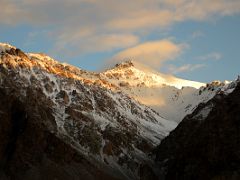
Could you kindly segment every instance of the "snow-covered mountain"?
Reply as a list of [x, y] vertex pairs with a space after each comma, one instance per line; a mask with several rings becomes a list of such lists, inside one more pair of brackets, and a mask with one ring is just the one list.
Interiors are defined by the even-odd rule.
[[[0, 136], [3, 140], [0, 150], [1, 157], [7, 156], [3, 153], [10, 149], [9, 158], [3, 160], [1, 165], [7, 169], [8, 174], [4, 174], [12, 179], [13, 169], [19, 169], [19, 178], [24, 179], [25, 175], [33, 173], [42, 174], [47, 168], [43, 170], [38, 163], [30, 159], [44, 159], [53, 170], [51, 179], [55, 178], [56, 172], [64, 169], [64, 176], [68, 179], [73, 179], [80, 176], [71, 172], [79, 171], [74, 164], [62, 164], [55, 160], [55, 154], [51, 153], [57, 144], [48, 144], [49, 136], [58, 142], [56, 152], [60, 154], [62, 159], [69, 159], [68, 154], [61, 149], [67, 149], [84, 160], [77, 161], [71, 156], [71, 161], [82, 167], [82, 178], [86, 175], [95, 177], [90, 169], [94, 169], [105, 177], [125, 179], [139, 179], [143, 174], [139, 173], [142, 164], [148, 164], [144, 168], [151, 169], [153, 162], [148, 154], [168, 135], [186, 115], [190, 113], [201, 103], [206, 102], [219, 93], [228, 93], [230, 84], [215, 82], [207, 84], [180, 79], [172, 76], [158, 73], [135, 62], [129, 61], [115, 66], [114, 68], [101, 73], [96, 73], [85, 71], [65, 63], [61, 63], [42, 53], [24, 53], [19, 49], [8, 44], [0, 43], [0, 117], [4, 120], [3, 125], [0, 129]], [[24, 146], [31, 146], [42, 149], [40, 154], [36, 154]], [[33, 128], [39, 136], [35, 141], [31, 139]], [[21, 169], [23, 163], [25, 168]]]
[[[99, 74], [87, 72], [67, 64], [62, 64], [43, 54], [25, 53], [15, 47], [5, 44], [1, 44], [0, 61], [0, 87], [6, 98], [15, 97], [23, 107], [24, 111], [17, 108], [12, 114], [5, 110], [3, 105], [1, 112], [1, 117], [9, 117], [13, 127], [18, 127], [21, 123], [16, 120], [17, 125], [12, 122], [11, 117], [15, 117], [15, 111], [19, 114], [24, 114], [20, 120], [32, 124], [46, 124], [46, 131], [48, 131], [65, 143], [73, 147], [93, 165], [99, 167], [101, 171], [117, 178], [126, 179], [134, 179], [139, 177], [138, 169], [142, 162], [147, 162], [151, 163], [148, 153], [159, 144], [162, 139], [168, 135], [170, 131], [176, 127], [176, 123], [162, 118], [157, 112], [133, 99], [126, 94], [120, 91], [119, 87], [109, 82]], [[17, 147], [19, 137], [14, 135], [16, 142], [8, 141], [11, 147]], [[31, 168], [27, 170], [32, 171], [37, 166], [26, 159], [26, 164], [30, 163]], [[21, 130], [21, 134], [29, 131]], [[30, 106], [30, 104], [38, 104], [36, 105]], [[11, 102], [8, 106], [12, 106]], [[28, 116], [28, 120], [24, 119]]]
[[[82, 70], [68, 64], [62, 63], [64, 67], [61, 72], [65, 72], [65, 76], [69, 76], [87, 83], [91, 83], [102, 86], [114, 92], [122, 92], [139, 102], [153, 109], [162, 117], [167, 120], [179, 123], [186, 115], [194, 111], [198, 104], [206, 102], [212, 98], [217, 93], [230, 82], [225, 82], [215, 81], [207, 84], [178, 78], [171, 75], [168, 75], [157, 72], [135, 61], [128, 61], [118, 64], [114, 67], [101, 73], [95, 73]], [[43, 54], [37, 54], [29, 53], [28, 55], [33, 58], [44, 60], [45, 59], [53, 61], [53, 59]], [[52, 69], [54, 73], [58, 74], [57, 70]], [[41, 66], [45, 65], [39, 64]]]
[[163, 117], [168, 120], [173, 121], [180, 122], [186, 115], [191, 113], [200, 103], [206, 102], [212, 98], [226, 83], [214, 82], [207, 84], [186, 80], [185, 80], [169, 75], [162, 74], [150, 69], [149, 68], [134, 61], [129, 61], [119, 64], [117, 64], [115, 68], [108, 70], [100, 75], [113, 84], [118, 87], [124, 92], [140, 102], [152, 108], [156, 111]]

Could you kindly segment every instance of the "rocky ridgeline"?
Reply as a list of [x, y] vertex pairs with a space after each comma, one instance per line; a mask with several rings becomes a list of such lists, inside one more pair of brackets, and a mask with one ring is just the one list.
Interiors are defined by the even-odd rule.
[[11, 47], [1, 52], [0, 61], [0, 114], [2, 121], [0, 130], [1, 144], [0, 156], [1, 166], [1, 177], [7, 179], [20, 179], [43, 178], [47, 177], [51, 179], [78, 179], [83, 176], [89, 179], [95, 179], [101, 177], [105, 179], [112, 179], [116, 178], [125, 179], [136, 179], [144, 175], [139, 172], [142, 163], [147, 164], [144, 168], [151, 169], [152, 162], [147, 154], [177, 125], [162, 118], [154, 111], [148, 107], [140, 104], [123, 93], [112, 90], [111, 84], [100, 79], [97, 74], [87, 72], [68, 65], [59, 63], [45, 55], [41, 54], [27, 54], [16, 48]]

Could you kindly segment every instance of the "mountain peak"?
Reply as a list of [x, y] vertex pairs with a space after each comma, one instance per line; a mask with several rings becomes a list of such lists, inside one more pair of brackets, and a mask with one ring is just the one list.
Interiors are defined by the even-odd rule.
[[118, 63], [114, 66], [117, 68], [125, 68], [134, 67], [135, 62], [132, 60], [128, 60], [120, 63]]
[[0, 52], [5, 52], [10, 50], [11, 49], [15, 49], [17, 48], [7, 43], [1, 43], [0, 41]]
[[163, 74], [155, 70], [148, 66], [133, 60], [129, 60], [115, 65], [115, 68], [108, 70], [101, 74], [105, 74], [113, 84], [115, 80], [118, 81], [125, 82], [132, 86], [136, 86], [143, 85], [143, 84], [148, 87], [161, 87], [164, 85], [173, 86], [179, 89], [183, 87], [193, 87], [197, 89], [201, 87], [201, 86], [205, 86], [205, 83], [191, 81], [178, 78], [171, 75], [165, 74]]
[[125, 74], [129, 74], [129, 73], [138, 78], [140, 76], [146, 76], [152, 75], [165, 76], [165, 75], [146, 65], [138, 61], [131, 59], [130, 60], [124, 61], [120, 63], [118, 63], [112, 68], [104, 72], [106, 73], [110, 73]]

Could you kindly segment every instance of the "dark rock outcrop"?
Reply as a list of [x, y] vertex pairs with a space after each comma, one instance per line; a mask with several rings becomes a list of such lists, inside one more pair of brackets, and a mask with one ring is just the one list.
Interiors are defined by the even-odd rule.
[[15, 49], [16, 48], [12, 48], [8, 51], [7, 52], [8, 54], [18, 56], [21, 58], [27, 58], [27, 55], [21, 50], [17, 48]]
[[190, 115], [188, 115], [170, 135], [162, 141], [160, 145], [156, 150], [156, 161], [159, 166], [159, 178], [162, 179], [208, 179], [240, 179], [240, 84], [238, 84], [234, 91], [228, 95], [222, 93], [217, 95], [206, 104], [202, 104]]

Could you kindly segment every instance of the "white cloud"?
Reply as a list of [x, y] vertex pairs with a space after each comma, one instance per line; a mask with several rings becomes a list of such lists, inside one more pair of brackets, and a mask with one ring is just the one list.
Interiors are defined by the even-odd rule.
[[[1, 7], [0, 16], [0, 24], [16, 25], [23, 24], [27, 24], [48, 30], [50, 35], [49, 36], [55, 43], [55, 48], [67, 48], [66, 43], [70, 44], [75, 47], [68, 50], [75, 53], [82, 52], [107, 51], [118, 48], [125, 48], [136, 44], [143, 35], [135, 36], [141, 31], [150, 32], [157, 29], [164, 29], [175, 23], [189, 20], [198, 21], [208, 20], [216, 16], [221, 16], [232, 15], [240, 12], [240, 1], [236, 0], [191, 0], [193, 1], [185, 0], [133, 0], [123, 0], [119, 1], [109, 0], [50, 0], [40, 0], [36, 1], [28, 0], [0, 0]], [[102, 47], [96, 47], [99, 43]], [[120, 42], [124, 45], [119, 45]]]
[[[164, 0], [160, 1], [150, 0], [144, 0], [140, 1], [131, 1], [135, 3], [135, 7], [130, 6], [125, 8], [120, 14], [122, 13], [122, 16], [117, 16], [109, 21], [107, 24], [109, 28], [114, 29], [129, 30], [136, 31], [140, 28], [146, 28], [150, 29], [155, 27], [159, 27], [163, 28], [175, 23], [184, 21], [189, 20], [199, 21], [208, 20], [215, 16], [222, 16], [234, 14], [240, 12], [240, 1], [230, 0], [215, 0], [211, 1], [207, 0], [194, 0], [190, 1], [184, 0]], [[118, 6], [124, 6], [123, 3], [118, 3]], [[123, 0], [119, 2], [124, 2]]]
[[198, 60], [216, 60], [216, 61], [221, 59], [222, 58], [222, 54], [218, 52], [214, 52], [201, 56], [197, 57]]
[[188, 45], [184, 44], [176, 44], [173, 42], [167, 39], [163, 39], [163, 40], [148, 42], [130, 48], [122, 51], [115, 55], [110, 61], [110, 63], [115, 63], [131, 59], [155, 68], [159, 68], [163, 62], [174, 59], [181, 54], [183, 50]]
[[[83, 37], [81, 31], [79, 34], [75, 34], [75, 36], [71, 37], [71, 36], [68, 38], [62, 37], [56, 40], [56, 44], [54, 48], [55, 53], [60, 53], [65, 50], [70, 54], [67, 55], [73, 56], [79, 54], [96, 52], [109, 51], [116, 49], [126, 48], [135, 45], [139, 42], [139, 37], [131, 34], [116, 34], [90, 35], [83, 35]], [[69, 36], [68, 33], [67, 36]]]
[[173, 65], [170, 65], [168, 68], [168, 72], [172, 74], [176, 74], [184, 72], [191, 72], [198, 69], [202, 68], [206, 66], [205, 64], [187, 64], [177, 67]]

